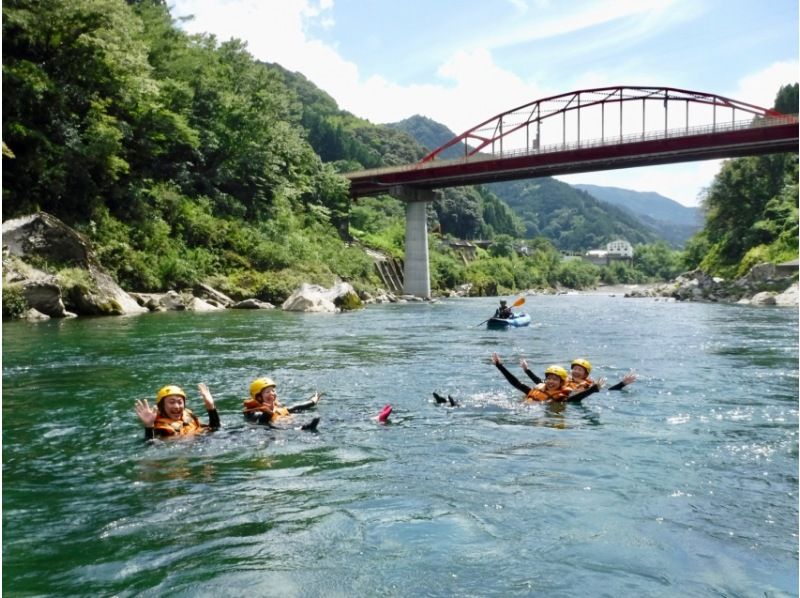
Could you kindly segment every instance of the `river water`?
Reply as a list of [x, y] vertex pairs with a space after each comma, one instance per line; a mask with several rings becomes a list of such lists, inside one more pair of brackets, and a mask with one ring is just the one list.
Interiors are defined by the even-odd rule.
[[[798, 580], [798, 310], [670, 302], [596, 295], [528, 296], [525, 307], [535, 323], [527, 328], [493, 332], [476, 325], [495, 309], [496, 299], [451, 299], [432, 304], [385, 305], [347, 314], [295, 314], [280, 311], [148, 314], [144, 316], [3, 324], [3, 591], [16, 596], [661, 596], [797, 596]], [[546, 365], [583, 355], [612, 383], [633, 367], [641, 379], [621, 392], [602, 392], [564, 408], [528, 405], [489, 362], [494, 350], [521, 379], [520, 356], [541, 374]], [[224, 429], [195, 441], [146, 444], [133, 408], [135, 398], [150, 397], [165, 383], [179, 384], [189, 392], [189, 404], [206, 420], [196, 383], [206, 382], [215, 396]], [[318, 433], [249, 427], [238, 414], [250, 380], [263, 375], [274, 377], [285, 404], [323, 390]], [[458, 408], [435, 406], [432, 390], [458, 399]], [[372, 419], [386, 402], [395, 408], [387, 426]], [[296, 414], [298, 425], [312, 415]]]

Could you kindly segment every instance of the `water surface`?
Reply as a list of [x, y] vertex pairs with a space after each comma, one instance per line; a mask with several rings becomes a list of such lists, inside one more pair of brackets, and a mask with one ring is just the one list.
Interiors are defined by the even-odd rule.
[[[132, 317], [3, 324], [3, 589], [11, 595], [226, 596], [796, 596], [798, 584], [798, 315], [796, 310], [681, 303], [602, 296], [527, 297], [534, 326], [497, 332], [474, 326], [494, 311], [495, 299], [453, 299], [431, 304], [372, 306], [360, 312], [334, 315], [238, 311], [208, 314], [166, 313]], [[527, 405], [488, 361], [493, 350], [522, 378], [518, 360], [524, 356], [535, 371], [583, 355], [612, 383], [633, 367], [641, 380], [621, 392], [602, 392], [567, 408]], [[132, 404], [170, 382], [186, 388], [191, 406], [204, 416], [196, 385], [203, 380], [215, 395], [224, 430], [192, 442], [145, 444]], [[274, 377], [284, 402], [303, 399], [320, 389], [326, 393], [316, 412], [322, 419], [318, 433], [248, 427], [238, 413], [250, 380], [263, 375]], [[457, 409], [434, 405], [433, 390], [460, 400]], [[389, 426], [372, 420], [386, 402], [395, 406]]]

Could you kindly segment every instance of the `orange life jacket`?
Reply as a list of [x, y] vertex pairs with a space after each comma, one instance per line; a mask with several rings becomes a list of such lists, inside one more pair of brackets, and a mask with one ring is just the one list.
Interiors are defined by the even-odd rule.
[[572, 376], [569, 376], [564, 386], [564, 387], [568, 388], [573, 391], [579, 391], [587, 389], [594, 384], [594, 380], [588, 377], [583, 380], [578, 381], [573, 379]]
[[184, 409], [181, 419], [174, 419], [158, 415], [153, 426], [156, 435], [161, 436], [188, 436], [205, 433], [209, 427], [200, 423], [199, 419], [188, 409]]
[[531, 401], [562, 401], [570, 394], [571, 390], [564, 385], [556, 390], [551, 391], [547, 389], [543, 382], [530, 390], [526, 397], [526, 400]]
[[[276, 400], [273, 406], [272, 414], [270, 418], [270, 422], [274, 422], [283, 417], [286, 417], [291, 415], [287, 408], [282, 405]], [[266, 412], [261, 410], [260, 408], [264, 407], [264, 404], [254, 399], [247, 399], [243, 401], [243, 410], [255, 413]]]

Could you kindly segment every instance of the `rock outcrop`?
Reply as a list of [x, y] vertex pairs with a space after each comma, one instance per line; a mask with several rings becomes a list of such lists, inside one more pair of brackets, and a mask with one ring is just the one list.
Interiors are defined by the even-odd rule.
[[[2, 230], [4, 250], [3, 254], [4, 280], [6, 284], [18, 285], [29, 306], [51, 317], [64, 317], [73, 312], [80, 315], [122, 315], [142, 313], [146, 311], [103, 270], [93, 253], [90, 242], [77, 232], [53, 216], [42, 212], [4, 222]], [[43, 263], [42, 269], [35, 268], [25, 262]]]
[[683, 274], [670, 283], [659, 284], [625, 293], [625, 297], [669, 297], [679, 301], [699, 301], [763, 305], [798, 306], [797, 280], [795, 276], [779, 273], [773, 264], [766, 263], [754, 266], [747, 275], [734, 281], [730, 281], [717, 277], [713, 277], [700, 270], [691, 271]]
[[349, 283], [342, 282], [329, 289], [318, 285], [304, 284], [282, 303], [282, 309], [286, 311], [325, 312], [331, 313], [341, 311], [356, 309], [362, 307], [363, 303]]

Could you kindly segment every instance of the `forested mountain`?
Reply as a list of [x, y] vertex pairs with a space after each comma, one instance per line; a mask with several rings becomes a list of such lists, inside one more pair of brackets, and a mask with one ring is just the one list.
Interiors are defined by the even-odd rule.
[[702, 212], [697, 208], [686, 207], [673, 200], [654, 192], [640, 192], [614, 187], [608, 187], [586, 184], [572, 185], [577, 189], [584, 191], [603, 202], [619, 207], [634, 215], [644, 224], [651, 228], [662, 238], [675, 247], [682, 247], [688, 239], [702, 228], [703, 222]]
[[617, 207], [602, 203], [587, 193], [550, 177], [544, 177], [535, 179], [497, 183], [487, 185], [520, 216], [526, 228], [526, 237], [544, 236], [561, 250], [580, 251], [604, 247], [606, 243], [621, 237], [632, 244], [652, 243], [660, 239], [656, 233], [645, 226], [629, 213]]
[[[424, 116], [415, 115], [396, 123], [391, 123], [386, 126], [404, 131], [410, 135], [425, 148], [426, 154], [436, 149], [456, 136], [453, 132], [444, 125]], [[441, 155], [444, 159], [464, 157], [465, 153], [464, 143], [460, 142], [444, 150]]]

